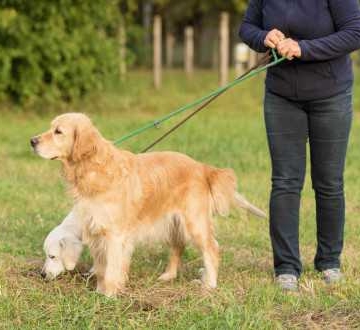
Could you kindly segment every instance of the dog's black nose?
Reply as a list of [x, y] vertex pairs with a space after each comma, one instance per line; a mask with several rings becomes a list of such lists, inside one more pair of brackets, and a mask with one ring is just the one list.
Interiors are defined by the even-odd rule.
[[46, 277], [46, 274], [43, 270], [41, 273], [42, 274], [40, 274], [43, 279], [47, 278]]
[[32, 139], [31, 137], [30, 143], [32, 147], [34, 147], [39, 143], [39, 139], [37, 137], [33, 137]]

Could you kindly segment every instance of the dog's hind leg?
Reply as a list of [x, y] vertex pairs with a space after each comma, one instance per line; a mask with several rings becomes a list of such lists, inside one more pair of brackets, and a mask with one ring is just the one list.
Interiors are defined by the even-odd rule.
[[204, 265], [205, 269], [202, 275], [202, 281], [205, 286], [209, 288], [216, 288], [217, 284], [218, 269], [219, 263], [219, 249], [218, 244], [214, 237], [210, 236], [205, 241], [201, 243], [200, 249], [202, 250]]
[[169, 281], [176, 278], [178, 269], [181, 263], [181, 256], [184, 250], [185, 244], [183, 225], [182, 219], [179, 215], [175, 214], [170, 220], [168, 237], [171, 250], [170, 255], [169, 262], [164, 273], [159, 277], [159, 280], [164, 281]]
[[217, 284], [218, 269], [219, 263], [219, 247], [217, 242], [214, 236], [211, 220], [205, 216], [197, 217], [196, 223], [189, 224], [187, 227], [189, 233], [192, 239], [196, 245], [200, 250], [202, 252], [204, 265], [204, 271], [202, 274], [202, 282], [205, 287], [210, 288], [216, 288]]
[[159, 277], [159, 280], [164, 281], [169, 281], [175, 279], [177, 276], [177, 272], [179, 267], [181, 263], [181, 256], [183, 252], [184, 248], [184, 246], [172, 246], [171, 249], [169, 262], [164, 273]]

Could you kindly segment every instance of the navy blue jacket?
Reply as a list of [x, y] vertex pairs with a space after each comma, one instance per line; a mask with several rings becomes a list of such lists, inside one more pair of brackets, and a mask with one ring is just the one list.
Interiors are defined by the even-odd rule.
[[358, 0], [251, 0], [240, 28], [240, 36], [244, 42], [257, 52], [263, 52], [267, 50], [264, 44], [264, 40], [269, 30], [276, 28], [282, 32], [288, 37], [298, 41], [302, 52], [301, 58], [285, 62], [268, 70], [266, 81], [266, 86], [268, 90], [281, 96], [294, 100], [305, 101], [330, 97], [340, 93], [352, 86], [353, 80], [352, 64], [349, 53], [360, 48], [360, 13]]

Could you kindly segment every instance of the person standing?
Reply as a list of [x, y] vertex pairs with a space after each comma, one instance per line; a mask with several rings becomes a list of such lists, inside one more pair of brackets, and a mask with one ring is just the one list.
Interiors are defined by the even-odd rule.
[[315, 268], [322, 273], [327, 284], [337, 282], [343, 277], [340, 268], [340, 256], [343, 248], [345, 215], [344, 182], [343, 177], [347, 147], [352, 118], [352, 96], [353, 76], [351, 60], [349, 54], [360, 47], [360, 13], [358, 0], [250, 0], [239, 33], [242, 40], [257, 52], [266, 52], [269, 48], [273, 48], [288, 60], [268, 70], [265, 84], [264, 113], [272, 167], [272, 187], [270, 201], [270, 235], [272, 244], [276, 282], [282, 288], [288, 290], [296, 290], [302, 270], [299, 249], [299, 214], [300, 200], [306, 169], [306, 145], [308, 140], [310, 147], [312, 185], [315, 192], [316, 204], [317, 239], [317, 252], [314, 260]]

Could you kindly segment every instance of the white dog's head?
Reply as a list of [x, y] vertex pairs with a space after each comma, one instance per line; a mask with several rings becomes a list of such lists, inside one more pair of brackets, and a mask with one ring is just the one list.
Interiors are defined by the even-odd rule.
[[61, 227], [57, 227], [49, 234], [44, 243], [44, 249], [46, 256], [46, 260], [42, 270], [41, 275], [44, 279], [49, 280], [55, 279], [58, 275], [67, 270], [73, 270], [75, 267], [81, 255], [83, 248], [81, 240], [71, 233], [64, 231]]

